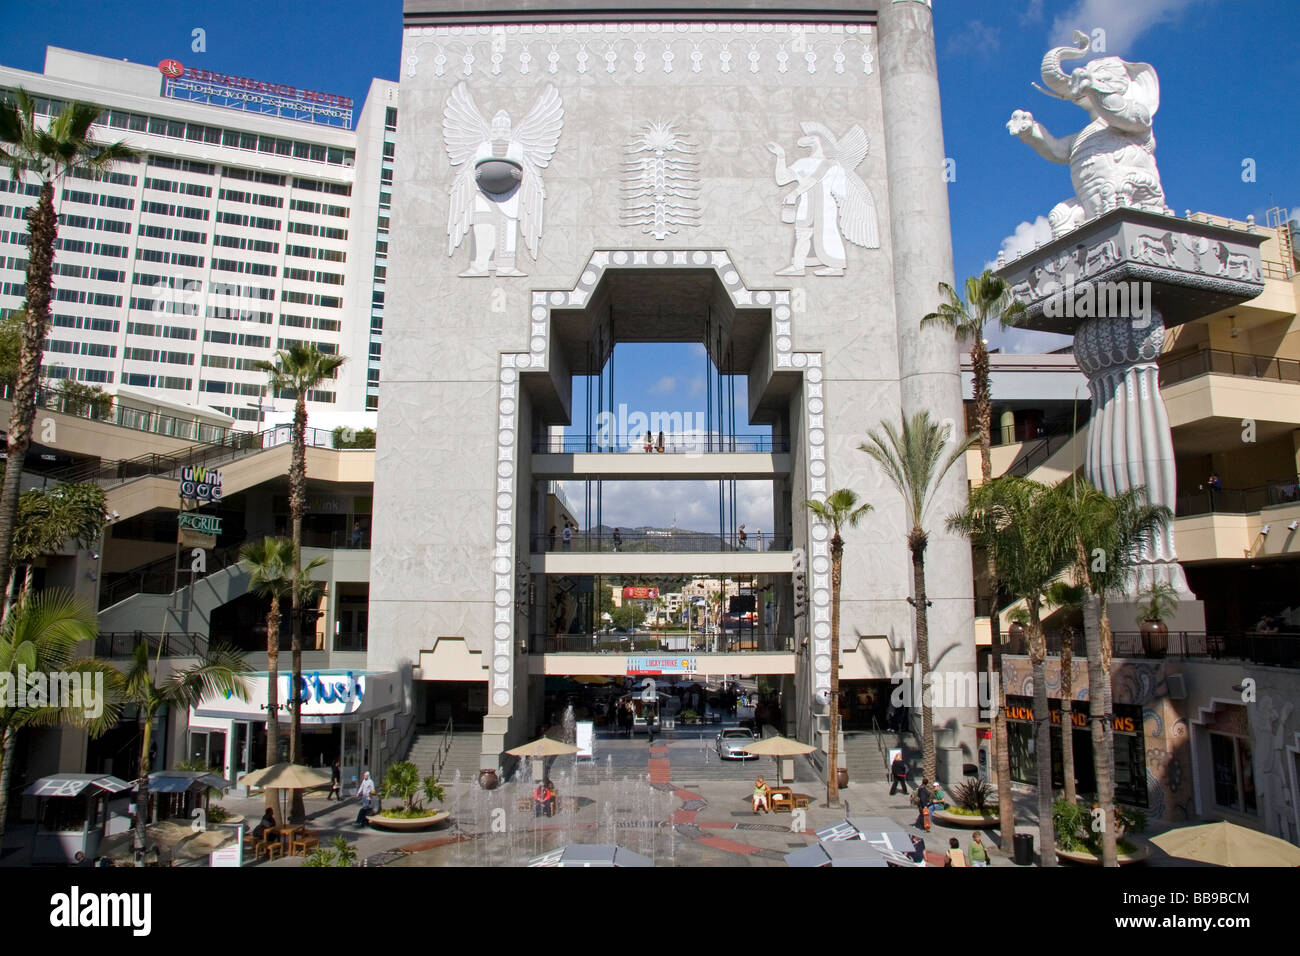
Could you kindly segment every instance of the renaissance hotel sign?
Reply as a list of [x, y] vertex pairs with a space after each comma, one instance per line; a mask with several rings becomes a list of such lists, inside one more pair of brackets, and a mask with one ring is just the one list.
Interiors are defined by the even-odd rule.
[[177, 61], [169, 59], [159, 62], [158, 67], [163, 77], [163, 95], [172, 98], [350, 129], [352, 124], [353, 100], [347, 97], [244, 77], [185, 67]]

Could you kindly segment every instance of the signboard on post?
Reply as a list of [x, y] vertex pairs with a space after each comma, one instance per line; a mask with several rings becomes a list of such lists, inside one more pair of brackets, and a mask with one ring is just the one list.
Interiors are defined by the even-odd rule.
[[576, 759], [594, 759], [594, 723], [590, 721], [582, 721], [575, 724], [576, 736], [575, 743], [578, 748]]
[[217, 515], [203, 514], [192, 512], [183, 512], [178, 515], [178, 521], [180, 529], [187, 529], [204, 535], [217, 535], [221, 533], [221, 517]]
[[222, 477], [219, 469], [209, 469], [203, 466], [186, 465], [182, 468], [178, 486], [178, 496], [182, 499], [191, 499], [201, 502], [220, 502], [222, 498]]

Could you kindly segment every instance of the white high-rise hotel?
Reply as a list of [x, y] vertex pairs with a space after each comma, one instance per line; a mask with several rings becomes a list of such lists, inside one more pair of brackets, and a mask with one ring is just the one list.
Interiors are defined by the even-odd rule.
[[[266, 375], [249, 367], [281, 347], [305, 341], [349, 358], [335, 381], [309, 395], [310, 411], [375, 409], [377, 404], [396, 115], [396, 83], [374, 79], [352, 130], [352, 103], [344, 98], [203, 70], [171, 60], [150, 67], [50, 47], [42, 75], [0, 66], [0, 97], [24, 87], [36, 100], [40, 117], [75, 99], [103, 107], [95, 138], [124, 141], [141, 155], [138, 162], [121, 164], [106, 176], [68, 175], [58, 189], [59, 249], [55, 263], [53, 321], [44, 361], [46, 376], [147, 392], [163, 399], [208, 406], [256, 428]], [[0, 314], [21, 307], [25, 292], [25, 210], [36, 203], [37, 186], [4, 178], [0, 191]]]

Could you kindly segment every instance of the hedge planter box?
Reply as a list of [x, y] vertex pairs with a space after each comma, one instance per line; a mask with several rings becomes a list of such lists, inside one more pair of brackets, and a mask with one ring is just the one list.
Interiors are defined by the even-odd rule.
[[[1056, 852], [1058, 858], [1076, 864], [1090, 866], [1102, 866], [1101, 856], [1085, 851], [1068, 851], [1057, 847]], [[1144, 841], [1138, 843], [1132, 853], [1118, 853], [1117, 861], [1121, 866], [1146, 861], [1150, 855], [1150, 846]], [[1132, 837], [1125, 837], [1131, 841]]]
[[448, 811], [439, 811], [426, 817], [406, 818], [384, 817], [378, 814], [368, 817], [367, 821], [370, 827], [375, 829], [396, 832], [416, 832], [429, 829], [448, 820], [450, 815]]
[[999, 815], [995, 812], [989, 812], [981, 814], [964, 814], [954, 813], [947, 810], [938, 810], [931, 813], [932, 820], [950, 827], [984, 829], [998, 827], [1000, 823]]

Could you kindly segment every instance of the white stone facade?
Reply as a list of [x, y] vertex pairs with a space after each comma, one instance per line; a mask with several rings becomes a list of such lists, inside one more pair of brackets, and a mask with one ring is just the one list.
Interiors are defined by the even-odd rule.
[[[568, 370], [551, 331], [556, 314], [588, 308], [611, 275], [649, 269], [669, 289], [673, 272], [713, 275], [717, 307], [762, 318], [762, 341], [748, 370], [751, 410], [773, 401], [774, 382], [794, 383], [788, 403], [792, 537], [808, 553], [812, 609], [809, 653], [798, 660], [799, 733], [810, 735], [812, 701], [829, 686], [829, 530], [806, 521], [802, 501], [842, 486], [854, 488], [877, 509], [846, 541], [841, 634], [889, 634], [897, 652], [878, 677], [914, 659], [911, 584], [901, 500], [857, 446], [877, 423], [925, 408], [937, 419], [961, 423], [959, 360], [952, 338], [916, 327], [952, 272], [930, 10], [921, 2], [888, 4], [886, 10], [813, 22], [531, 23], [408, 27], [404, 36], [393, 232], [376, 474], [370, 666], [395, 668], [414, 662], [442, 635], [464, 635], [492, 673], [484, 758], [532, 730], [519, 719], [528, 685], [514, 572], [527, 558], [531, 516], [528, 442], [540, 412], [521, 380], [535, 374], [568, 406]], [[448, 245], [449, 205], [456, 176], [443, 119], [459, 83], [465, 84], [484, 118], [506, 113], [515, 132], [550, 85], [564, 110], [553, 157], [533, 170], [543, 186], [542, 226], [535, 259], [519, 237], [515, 275], [464, 277], [469, 253]], [[969, 545], [944, 531], [943, 520], [964, 503], [965, 476], [953, 473], [928, 519], [931, 654], [947, 668], [974, 668]], [[627, 148], [653, 123], [671, 124], [691, 143], [692, 222], [661, 238], [625, 216]], [[845, 237], [842, 274], [786, 273], [803, 229]], [[845, 169], [869, 192], [879, 224], [876, 248], [861, 244], [861, 221], [847, 221], [836, 193], [854, 189]], [[968, 743], [970, 712], [937, 713], [940, 746]], [[793, 188], [773, 176], [775, 142], [795, 160], [822, 155], [826, 162], [796, 169]], [[816, 209], [785, 200], [799, 187], [826, 198]], [[893, 55], [897, 77], [886, 80], [879, 65]]]

